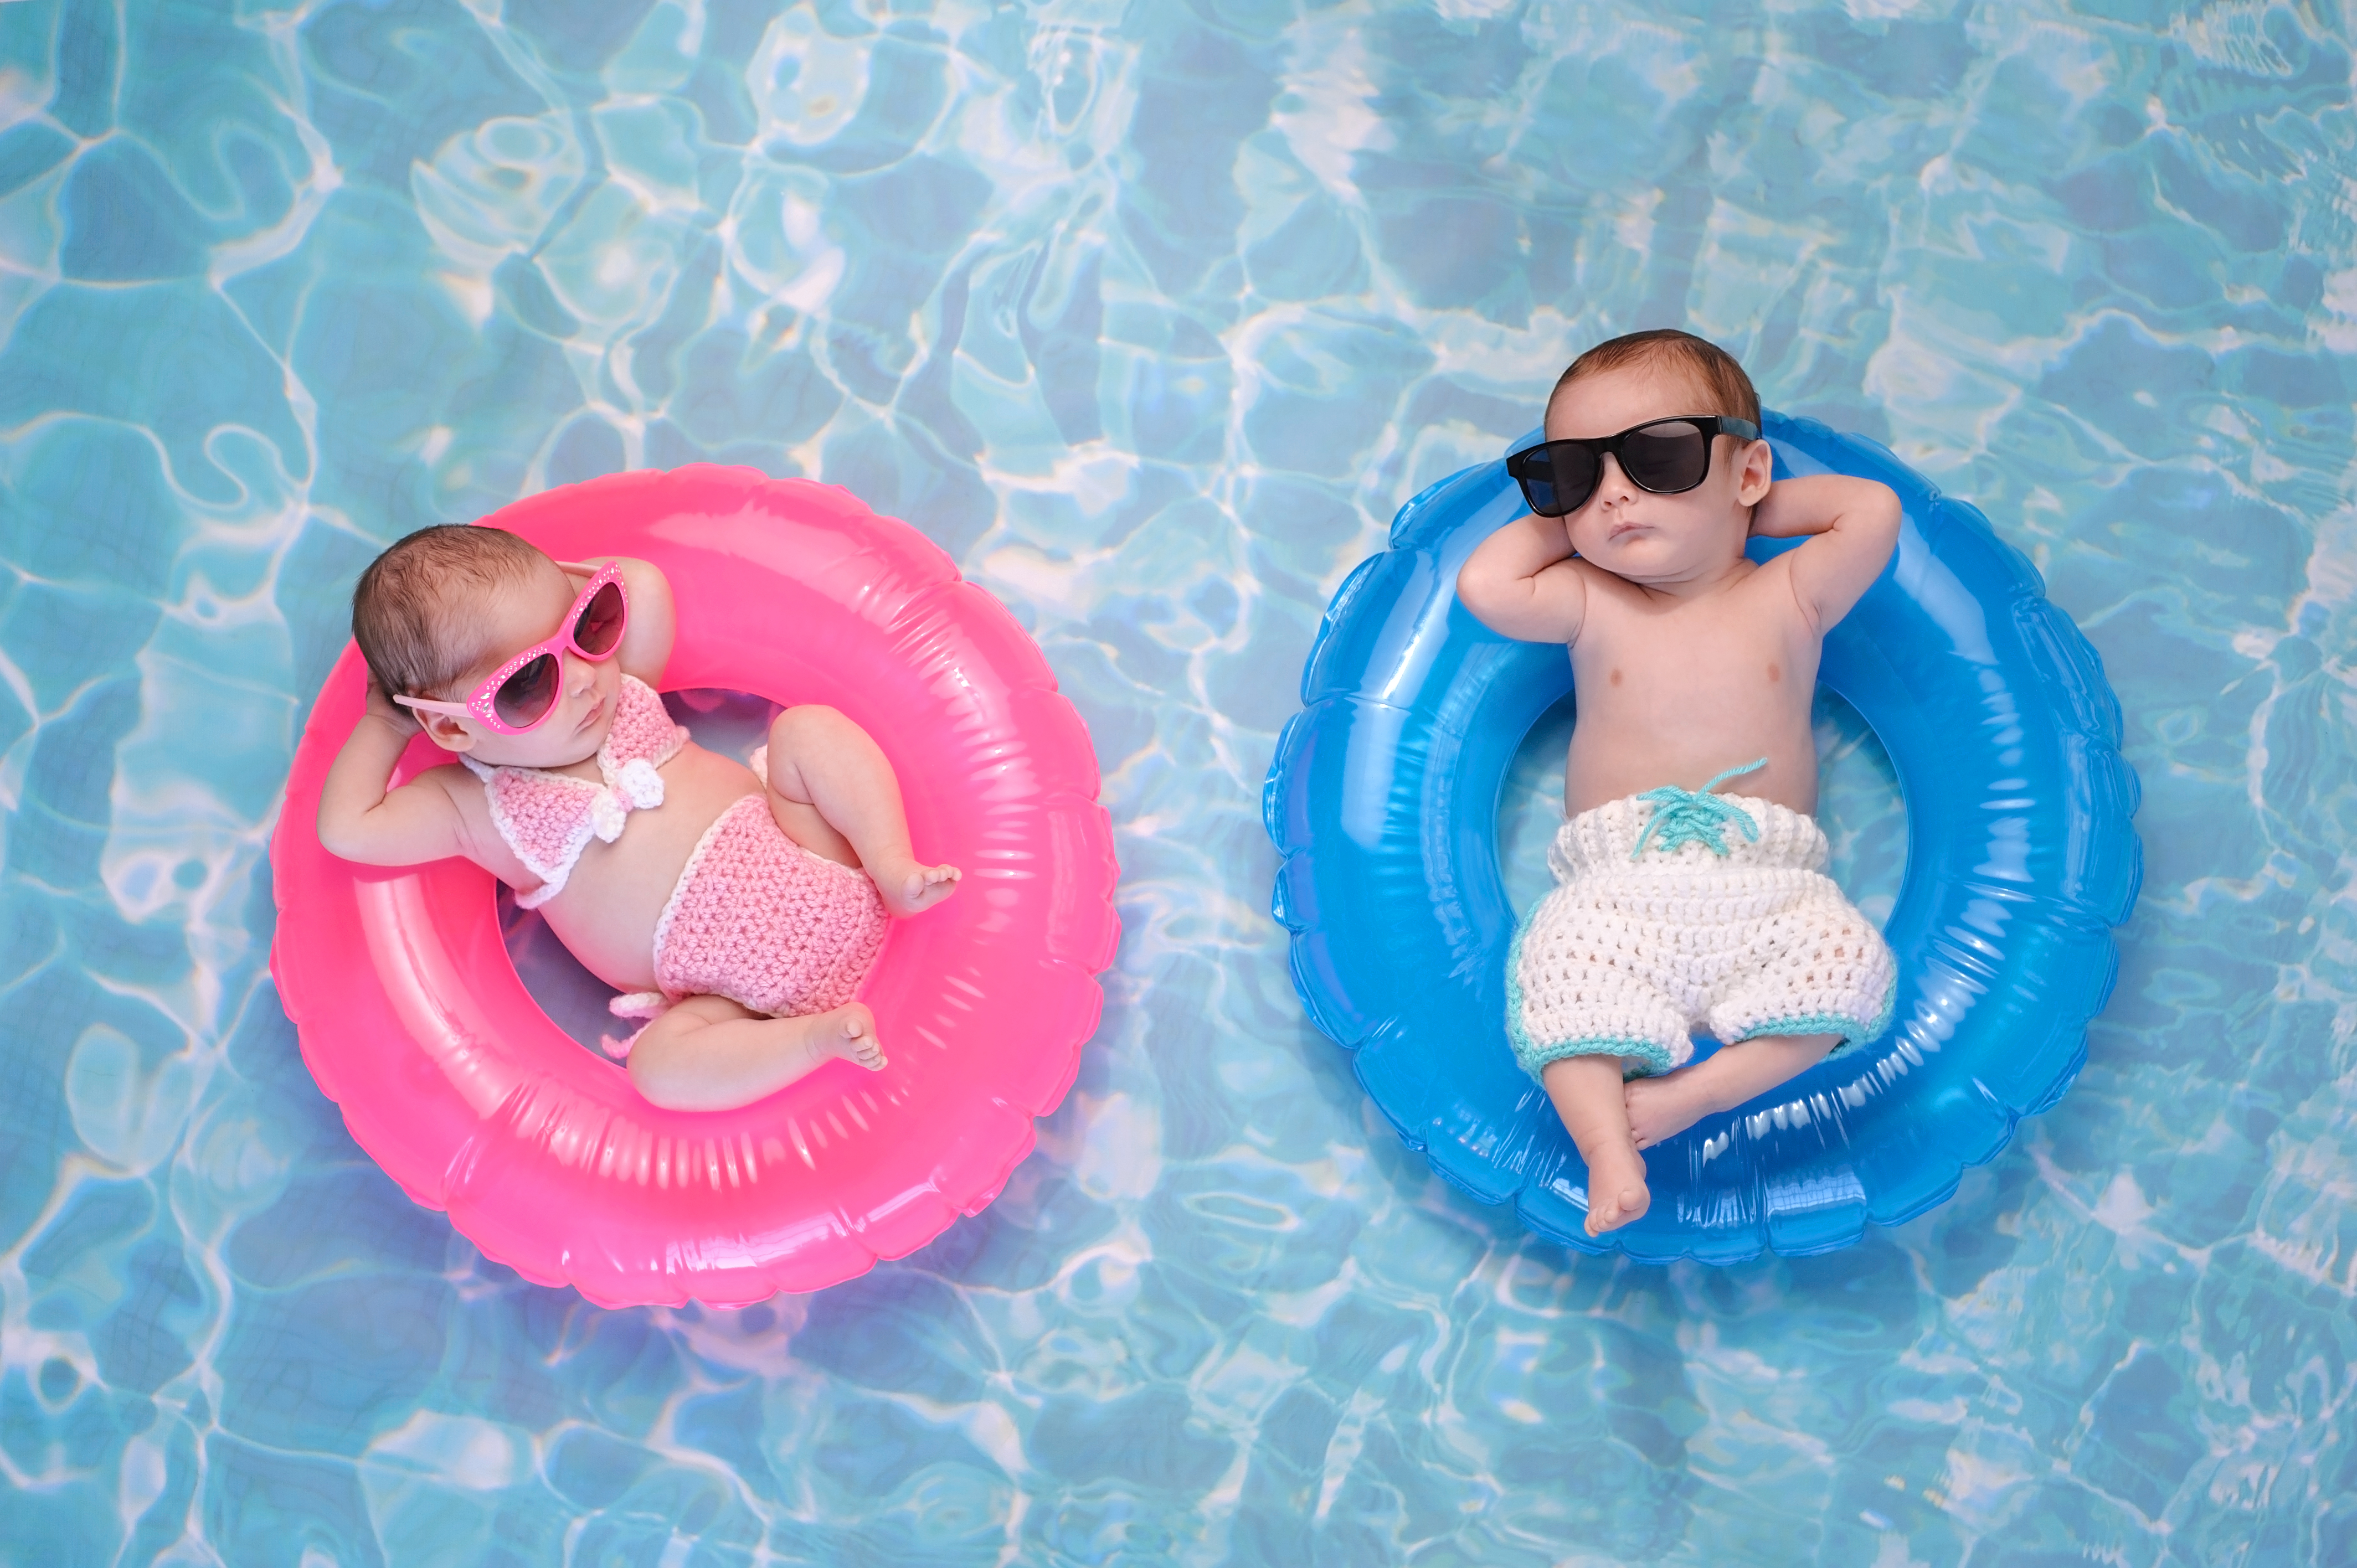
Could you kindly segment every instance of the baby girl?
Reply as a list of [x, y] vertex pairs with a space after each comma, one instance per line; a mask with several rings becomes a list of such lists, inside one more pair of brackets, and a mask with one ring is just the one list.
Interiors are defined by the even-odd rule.
[[[665, 1109], [719, 1110], [753, 1102], [839, 1056], [875, 1070], [886, 1064], [869, 1008], [852, 999], [880, 949], [889, 916], [911, 916], [952, 895], [960, 871], [915, 859], [894, 773], [874, 740], [840, 712], [812, 704], [780, 713], [750, 768], [695, 746], [654, 693], [675, 635], [669, 583], [654, 565], [630, 558], [560, 564], [518, 536], [492, 528], [438, 525], [405, 536], [369, 565], [354, 592], [353, 633], [371, 673], [367, 711], [330, 768], [319, 806], [318, 836], [331, 853], [365, 865], [406, 865], [461, 855], [508, 884], [589, 970], [627, 993], [611, 1004], [618, 1016], [651, 1019], [623, 1050], [639, 1093]], [[438, 767], [388, 789], [398, 759], [420, 728], [463, 767]]]
[[[1647, 1209], [1644, 1150], [1882, 1031], [1895, 994], [1895, 963], [1880, 935], [1823, 874], [1828, 843], [1811, 817], [1818, 788], [1810, 712], [1823, 638], [1877, 579], [1896, 545], [1900, 507], [1888, 486], [1831, 474], [1774, 482], [1753, 386], [1734, 359], [1701, 338], [1666, 329], [1618, 338], [1580, 355], [1558, 381], [1544, 418], [1546, 441], [1507, 460], [1533, 511], [1483, 541], [1458, 575], [1458, 598], [1482, 622], [1510, 638], [1568, 643], [1577, 711], [1566, 768], [1566, 821], [1548, 854], [1557, 883], [1516, 934], [1508, 966], [1508, 1036], [1523, 1066], [1545, 1089], [1588, 1168], [1588, 1233], [1624, 1226]], [[1808, 538], [1760, 564], [1744, 554], [1748, 536]], [[1724, 1043], [1707, 1060], [1688, 1066], [1697, 1027]]]

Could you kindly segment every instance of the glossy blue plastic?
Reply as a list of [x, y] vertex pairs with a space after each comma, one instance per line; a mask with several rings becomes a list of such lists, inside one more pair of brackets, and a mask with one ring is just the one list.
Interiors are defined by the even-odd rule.
[[[1495, 848], [1501, 786], [1523, 736], [1572, 687], [1561, 647], [1510, 641], [1481, 627], [1455, 601], [1454, 577], [1475, 544], [1523, 510], [1501, 460], [1467, 469], [1417, 495], [1395, 518], [1389, 549], [1358, 566], [1337, 592], [1303, 671], [1302, 711], [1282, 734], [1264, 796], [1265, 820], [1282, 858], [1272, 912], [1291, 933], [1292, 975], [1312, 1021], [1354, 1055], [1358, 1078], [1397, 1130], [1443, 1176], [1486, 1203], [1511, 1202], [1534, 1231], [1585, 1251], [1728, 1264], [1760, 1252], [1806, 1256], [1855, 1243], [1867, 1223], [1898, 1224], [1946, 1199], [1964, 1168], [1996, 1155], [2018, 1119], [2053, 1105], [2084, 1061], [2086, 1024], [2106, 1001], [2117, 967], [2112, 931], [2132, 907], [2140, 876], [2136, 779], [2119, 755], [2120, 710], [2092, 646], [2045, 597], [2036, 570], [1972, 506], [1943, 496], [1878, 444], [1770, 413], [1763, 422], [1780, 476], [1833, 471], [1880, 478], [1900, 495], [1905, 520], [1891, 566], [1825, 640], [1820, 678], [1872, 725], [1891, 758], [1908, 812], [1908, 868], [1886, 931], [1900, 967], [1897, 1007], [1888, 1033], [1649, 1153], [1652, 1208], [1640, 1221], [1598, 1240], [1584, 1234], [1586, 1170], [1546, 1099], [1510, 1055], [1503, 1025], [1504, 960], [1513, 924]], [[1798, 542], [1754, 541], [1758, 557]]]

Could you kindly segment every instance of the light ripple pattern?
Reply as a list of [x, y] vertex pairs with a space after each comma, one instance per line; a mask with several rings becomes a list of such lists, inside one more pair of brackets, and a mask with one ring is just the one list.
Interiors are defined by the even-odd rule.
[[[13, 0], [0, 28], [0, 1563], [1878, 1563], [2344, 1564], [2357, 1560], [2357, 127], [2346, 9], [2308, 1], [1902, 0], [1687, 5], [1627, 0], [882, 2], [878, 0]], [[1293, 999], [1256, 796], [1322, 606], [1414, 491], [1530, 428], [1551, 377], [1587, 342], [1643, 325], [1686, 325], [1738, 350], [1773, 405], [1884, 439], [2027, 551], [2109, 662], [2144, 792], [2147, 884], [2079, 1086], [1935, 1212], [1828, 1258], [1660, 1270], [1566, 1255], [1442, 1186], [1398, 1143]], [[1096, 737], [1123, 865], [1124, 943], [1077, 1086], [996, 1205], [920, 1253], [834, 1291], [740, 1311], [598, 1311], [488, 1262], [362, 1158], [306, 1074], [269, 982], [268, 835], [298, 724], [339, 646], [358, 568], [393, 536], [615, 468], [710, 459], [830, 479], [925, 530], [1030, 628]], [[1888, 764], [1846, 709], [1820, 710], [1839, 872], [1872, 909], [1895, 892], [1905, 836]], [[1510, 887], [1530, 897], [1561, 718], [1527, 746], [1505, 802]]]

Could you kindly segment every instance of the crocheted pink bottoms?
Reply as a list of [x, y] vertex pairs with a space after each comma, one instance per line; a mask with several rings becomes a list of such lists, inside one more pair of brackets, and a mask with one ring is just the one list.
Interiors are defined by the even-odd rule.
[[[707, 829], [686, 864], [657, 925], [654, 939], [656, 976], [662, 991], [619, 995], [608, 1005], [618, 1017], [650, 1019], [688, 995], [724, 995], [758, 1013], [787, 1016], [824, 1012], [853, 1000], [881, 950], [890, 918], [871, 880], [864, 872], [821, 857], [794, 843], [775, 822], [765, 795], [751, 795], [736, 801]], [[608, 1042], [608, 1053], [626, 1057], [630, 1047]]]

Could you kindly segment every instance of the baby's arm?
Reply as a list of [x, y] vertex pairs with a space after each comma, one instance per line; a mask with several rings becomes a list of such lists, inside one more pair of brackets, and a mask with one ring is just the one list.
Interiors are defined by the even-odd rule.
[[1461, 570], [1457, 584], [1458, 597], [1480, 621], [1503, 635], [1523, 640], [1575, 642], [1586, 618], [1586, 584], [1575, 559], [1566, 527], [1561, 520], [1526, 514], [1483, 540]]
[[1820, 635], [1840, 620], [1878, 578], [1891, 556], [1899, 533], [1901, 508], [1894, 490], [1878, 481], [1848, 476], [1827, 474], [1777, 480], [1755, 509], [1750, 532], [1763, 537], [1814, 536], [1786, 558], [1794, 596]]
[[629, 621], [618, 657], [623, 671], [658, 689], [675, 638], [676, 621], [672, 592], [666, 575], [651, 562], [628, 557], [594, 556], [580, 562], [561, 563], [578, 589], [597, 568], [611, 561], [619, 564], [629, 601]]
[[367, 865], [411, 865], [467, 854], [465, 821], [447, 789], [430, 773], [388, 792], [391, 775], [418, 726], [405, 711], [391, 702], [371, 678], [367, 708], [331, 768], [322, 789], [317, 822], [319, 841], [332, 854]]

